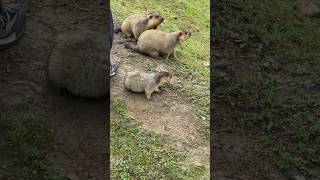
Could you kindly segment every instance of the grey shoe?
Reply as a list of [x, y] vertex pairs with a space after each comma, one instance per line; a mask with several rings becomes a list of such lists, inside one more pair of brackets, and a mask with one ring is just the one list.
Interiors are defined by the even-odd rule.
[[118, 65], [116, 64], [112, 64], [111, 66], [110, 73], [110, 77], [111, 77], [115, 76], [118, 70]]
[[25, 12], [23, 8], [17, 5], [9, 5], [7, 6], [3, 6], [0, 10], [0, 49], [3, 49], [8, 47], [12, 45], [19, 40], [23, 33], [24, 33], [26, 25], [26, 16]]

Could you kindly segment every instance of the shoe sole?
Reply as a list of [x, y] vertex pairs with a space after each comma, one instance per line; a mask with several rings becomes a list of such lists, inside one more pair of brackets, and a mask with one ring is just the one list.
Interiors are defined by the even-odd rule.
[[8, 48], [12, 46], [18, 42], [21, 38], [24, 33], [25, 33], [26, 27], [24, 27], [20, 33], [16, 36], [15, 40], [14, 40], [11, 42], [10, 42], [7, 44], [0, 46], [0, 50], [3, 50]]
[[112, 74], [110, 74], [110, 77], [112, 77], [116, 75], [117, 74], [118, 66], [116, 65], [114, 69]]

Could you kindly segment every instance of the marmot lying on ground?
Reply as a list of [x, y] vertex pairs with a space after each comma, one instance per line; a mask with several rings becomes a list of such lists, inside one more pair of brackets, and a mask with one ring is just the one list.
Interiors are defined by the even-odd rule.
[[171, 58], [175, 58], [175, 50], [178, 45], [190, 38], [191, 34], [190, 32], [183, 30], [184, 31], [179, 31], [168, 33], [162, 31], [156, 30], [147, 30], [141, 34], [136, 44], [128, 42], [124, 42], [124, 46], [129, 49], [148, 55], [154, 58], [159, 58], [159, 56], [161, 56], [165, 59]]

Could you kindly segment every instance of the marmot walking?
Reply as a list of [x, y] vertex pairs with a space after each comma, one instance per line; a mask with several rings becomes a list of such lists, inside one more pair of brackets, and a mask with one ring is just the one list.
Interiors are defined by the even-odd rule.
[[144, 92], [147, 99], [149, 100], [151, 97], [151, 95], [154, 91], [159, 92], [159, 87], [161, 87], [161, 86], [172, 78], [172, 76], [169, 72], [163, 71], [155, 73], [147, 73], [136, 71], [132, 72], [128, 72], [125, 82], [125, 88], [130, 91], [138, 93], [142, 93]]
[[121, 28], [116, 28], [115, 31], [117, 33], [121, 30], [126, 36], [130, 38], [134, 38], [136, 41], [142, 33], [147, 30], [153, 29], [157, 29], [159, 25], [163, 22], [164, 18], [161, 16], [155, 13], [149, 13], [148, 15], [144, 16], [132, 15], [126, 18], [123, 22], [121, 26]]
[[49, 83], [54, 87], [60, 90], [65, 90], [76, 96], [87, 97], [95, 97], [93, 98], [104, 97], [109, 92], [108, 79], [110, 68], [106, 58], [107, 43], [106, 34], [89, 31], [85, 31], [70, 36], [59, 43], [53, 51], [48, 65], [48, 75]]
[[161, 56], [165, 59], [171, 58], [175, 58], [175, 48], [181, 43], [190, 38], [191, 34], [191, 33], [185, 30], [168, 33], [157, 30], [147, 30], [141, 34], [137, 42], [137, 45], [128, 42], [124, 42], [124, 46], [129, 49], [140, 52], [141, 53], [146, 54], [154, 58], [159, 58], [157, 57]]

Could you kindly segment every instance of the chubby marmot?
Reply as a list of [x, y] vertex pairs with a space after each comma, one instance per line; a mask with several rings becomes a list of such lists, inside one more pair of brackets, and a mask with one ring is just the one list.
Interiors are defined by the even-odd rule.
[[190, 38], [191, 34], [191, 33], [185, 30], [168, 33], [162, 31], [156, 30], [147, 30], [141, 34], [136, 44], [128, 42], [124, 42], [124, 46], [129, 49], [148, 55], [154, 58], [159, 58], [159, 56], [161, 56], [165, 59], [171, 58], [175, 58], [175, 50], [178, 45], [183, 42]]
[[50, 85], [60, 90], [66, 91], [75, 96], [91, 98], [98, 98], [106, 96], [109, 91], [108, 79], [110, 72], [109, 61], [108, 63], [106, 57], [107, 45], [107, 39], [105, 34], [91, 31], [83, 31], [85, 32], [76, 33], [69, 36], [57, 44], [51, 55], [48, 65], [48, 78]]
[[311, 0], [297, 0], [294, 5], [294, 9], [299, 12], [308, 16], [318, 16], [320, 14], [320, 10], [318, 6]]
[[142, 33], [147, 30], [153, 29], [157, 29], [162, 22], [163, 22], [164, 18], [158, 14], [154, 13], [150, 13], [146, 16], [132, 15], [126, 18], [123, 22], [121, 26], [121, 28], [116, 28], [115, 31], [117, 33], [121, 30], [126, 36], [130, 38], [134, 38], [136, 41]]
[[169, 72], [165, 71], [162, 71], [154, 73], [148, 73], [136, 71], [134, 71], [128, 73], [124, 84], [126, 89], [137, 93], [142, 93], [144, 92], [147, 99], [150, 100], [151, 96], [151, 95], [154, 91], [156, 92], [160, 92], [159, 87], [161, 87], [161, 86], [172, 78], [172, 76]]

